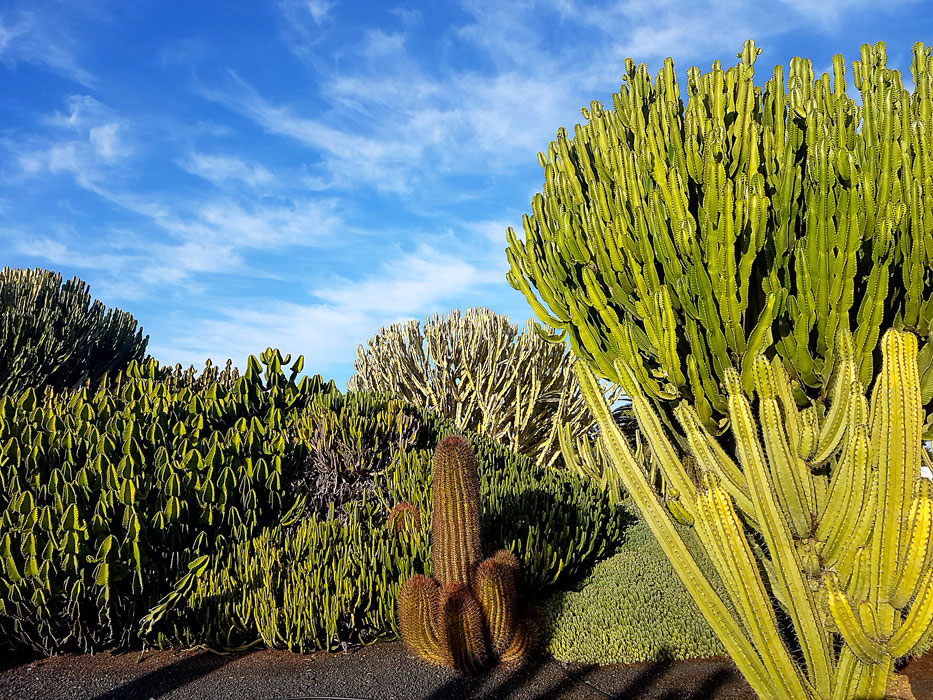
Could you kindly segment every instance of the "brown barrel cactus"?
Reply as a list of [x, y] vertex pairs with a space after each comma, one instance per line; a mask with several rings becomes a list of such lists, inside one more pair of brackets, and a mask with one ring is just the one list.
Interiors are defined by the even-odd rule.
[[512, 551], [502, 549], [483, 561], [480, 534], [480, 512], [479, 483], [476, 458], [468, 441], [458, 434], [441, 439], [434, 453], [432, 493], [432, 554], [434, 578], [417, 575], [406, 580], [399, 591], [397, 612], [402, 639], [412, 652], [429, 663], [451, 667], [461, 673], [478, 673], [496, 662], [511, 663], [523, 660], [535, 646], [541, 625], [539, 616], [534, 611], [519, 619], [516, 580], [521, 566]]

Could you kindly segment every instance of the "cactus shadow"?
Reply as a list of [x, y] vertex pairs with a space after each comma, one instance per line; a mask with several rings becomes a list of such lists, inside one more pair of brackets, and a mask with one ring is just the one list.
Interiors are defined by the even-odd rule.
[[449, 681], [425, 698], [425, 700], [449, 700], [454, 697], [460, 700], [495, 700], [516, 696], [523, 689], [534, 688], [533, 700], [551, 700], [558, 698], [580, 686], [580, 679], [566, 674], [554, 681], [547, 683], [542, 682], [538, 677], [546, 672], [546, 667], [554, 663], [549, 654], [539, 652], [531, 655], [519, 665], [509, 667], [496, 666], [477, 676], [459, 676]]
[[0, 643], [0, 673], [41, 659], [46, 657], [44, 653], [28, 648], [20, 648], [7, 644]]
[[[617, 666], [626, 678], [622, 684], [607, 677], [607, 666], [573, 664], [570, 668], [558, 662], [549, 653], [541, 651], [530, 657], [517, 667], [495, 667], [480, 676], [454, 678], [436, 690], [425, 700], [492, 700], [520, 696], [533, 700], [552, 700], [564, 697], [577, 697], [583, 690], [593, 697], [601, 696], [609, 700], [631, 700], [649, 695], [658, 700], [708, 700], [715, 697], [720, 689], [735, 682], [737, 672], [722, 668], [710, 670], [698, 667], [685, 673], [683, 668], [674, 670], [682, 662], [666, 659], [642, 664]], [[672, 690], [665, 690], [663, 686], [672, 686]]]
[[161, 667], [96, 696], [91, 700], [117, 700], [140, 697], [150, 698], [160, 696], [187, 685], [196, 680], [213, 672], [236, 658], [233, 654], [222, 655], [206, 651], [202, 651]]

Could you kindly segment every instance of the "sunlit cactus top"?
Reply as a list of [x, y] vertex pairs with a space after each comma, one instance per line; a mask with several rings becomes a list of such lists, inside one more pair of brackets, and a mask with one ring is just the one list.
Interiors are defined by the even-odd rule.
[[933, 252], [933, 58], [921, 42], [913, 45], [913, 92], [904, 89], [899, 72], [886, 68], [885, 44], [863, 45], [851, 71], [861, 104], [847, 94], [843, 56], [833, 56], [834, 79], [825, 73], [815, 80], [809, 59], [792, 58], [786, 85], [780, 64], [761, 88], [753, 85], [754, 63], [761, 50], [749, 39], [736, 66], [724, 72], [717, 60], [705, 75], [696, 66], [687, 70], [686, 107], [668, 57], [653, 84], [645, 66], [626, 59], [624, 83], [608, 111], [594, 101], [570, 138], [563, 128], [539, 160], [546, 174], [542, 192], [533, 197], [531, 215], [523, 217], [525, 242], [508, 229], [509, 283], [524, 294], [542, 322], [560, 330], [551, 340], [565, 338], [597, 375], [619, 382], [613, 363], [619, 357], [632, 366], [642, 387], [672, 427], [670, 400], [684, 397], [696, 406], [704, 426], [721, 434], [728, 424], [723, 378], [727, 367], [739, 369], [746, 393], [753, 387], [751, 361], [757, 351], [779, 356], [794, 380], [794, 394], [800, 405], [825, 398], [834, 367], [833, 342], [840, 327], [853, 331], [860, 379], [868, 384], [880, 360], [878, 337], [889, 327], [912, 329], [919, 337], [923, 401], [928, 424], [933, 394], [933, 349], [927, 341], [933, 309], [931, 263]]

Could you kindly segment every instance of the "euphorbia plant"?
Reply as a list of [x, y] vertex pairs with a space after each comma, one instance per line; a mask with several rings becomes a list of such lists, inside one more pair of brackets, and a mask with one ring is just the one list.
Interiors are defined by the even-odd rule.
[[[922, 410], [915, 335], [890, 329], [882, 340], [882, 367], [868, 402], [857, 374], [850, 333], [843, 331], [836, 349], [841, 358], [828, 413], [804, 418], [791, 399], [788, 377], [779, 362], [755, 356], [754, 379], [758, 402], [758, 424], [735, 369], [725, 372], [731, 430], [740, 459], [736, 465], [700, 422], [695, 408], [683, 401], [674, 411], [690, 446], [691, 468], [679, 458], [629, 367], [615, 362], [644, 435], [658, 457], [668, 486], [677, 490], [684, 520], [691, 523], [731, 597], [735, 613], [718, 597], [673, 526], [672, 514], [650, 483], [600, 397], [593, 373], [581, 363], [575, 368], [582, 389], [602, 429], [601, 437], [610, 461], [690, 593], [753, 689], [763, 698], [839, 700], [885, 697], [896, 659], [916, 649], [933, 630], [933, 505], [930, 481], [922, 477]], [[772, 600], [789, 614], [794, 635], [790, 640], [781, 634]], [[796, 641], [803, 653], [803, 664], [796, 661], [788, 641]], [[746, 530], [757, 531], [764, 543], [763, 551]]]

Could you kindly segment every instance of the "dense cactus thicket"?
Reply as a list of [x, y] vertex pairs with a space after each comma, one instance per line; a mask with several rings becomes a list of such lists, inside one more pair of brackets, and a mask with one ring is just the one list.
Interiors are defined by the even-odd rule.
[[[842, 56], [835, 55], [833, 91], [827, 74], [814, 82], [810, 62], [794, 58], [786, 94], [780, 65], [762, 90], [752, 85], [755, 44], [747, 40], [736, 69], [688, 72], [689, 103], [683, 108], [669, 58], [655, 83], [630, 61], [612, 112], [594, 102], [571, 142], [562, 130], [541, 161], [547, 181], [525, 222], [526, 244], [508, 232], [509, 282], [524, 293], [540, 318], [561, 333], [541, 335], [557, 343], [566, 335], [579, 361], [573, 366], [588, 406], [600, 424], [602, 448], [695, 602], [755, 692], [762, 697], [792, 700], [880, 699], [895, 691], [894, 660], [926, 646], [933, 631], [933, 487], [921, 474], [933, 387], [929, 325], [933, 312], [933, 160], [933, 56], [920, 42], [913, 47], [914, 93], [902, 89], [899, 72], [886, 69], [884, 45], [865, 46], [853, 69], [862, 107], [846, 96]], [[623, 386], [663, 479], [659, 493], [609, 414], [597, 376]], [[692, 525], [728, 593], [733, 610], [715, 591], [673, 525]], [[537, 300], [529, 284], [534, 284], [550, 311]]]
[[[401, 410], [417, 419], [420, 428], [417, 444], [389, 449], [388, 468], [373, 473], [374, 490], [320, 515], [307, 508], [292, 525], [268, 527], [246, 541], [228, 542], [212, 554], [200, 573], [183, 576], [142, 621], [143, 638], [155, 646], [206, 644], [217, 650], [232, 650], [260, 644], [305, 653], [317, 649], [334, 650], [400, 636], [396, 603], [403, 583], [414, 576], [432, 576], [432, 449], [425, 448], [460, 432], [451, 422], [426, 409], [403, 406]], [[523, 601], [576, 581], [598, 560], [612, 554], [633, 519], [630, 509], [614, 505], [594, 484], [572, 473], [547, 469], [476, 433], [464, 433], [476, 450], [484, 543], [493, 550], [510, 549], [520, 566]], [[375, 395], [357, 394], [319, 415], [328, 424], [339, 409], [341, 417], [335, 430], [345, 442], [354, 433], [362, 446], [381, 441], [380, 432], [366, 416], [397, 413], [397, 401]], [[350, 407], [361, 407], [359, 416]]]
[[48, 653], [67, 651], [96, 651], [137, 642], [136, 624], [180, 576], [186, 582], [206, 564], [209, 553], [227, 541], [242, 542], [263, 526], [286, 522], [301, 513], [305, 499], [285, 491], [282, 461], [303, 452], [302, 444], [289, 444], [285, 438], [297, 419], [337, 389], [317, 376], [294, 382], [302, 360], [297, 361], [288, 380], [281, 371], [282, 356], [270, 348], [260, 356], [267, 366], [264, 382], [260, 363], [251, 355], [247, 372], [227, 390], [214, 384], [202, 391], [171, 391], [157, 380], [162, 373], [153, 359], [143, 365], [135, 361], [94, 392], [88, 387], [62, 394], [46, 391], [41, 399], [31, 387], [17, 397], [3, 396], [0, 405], [0, 633], [18, 644]]
[[125, 370], [132, 360], [142, 361], [148, 340], [131, 315], [118, 309], [107, 309], [98, 299], [93, 302], [84, 282], [75, 277], [62, 284], [61, 274], [39, 269], [20, 269], [5, 267], [0, 272], [0, 395], [13, 395], [30, 388], [41, 391], [47, 386], [57, 391], [78, 388], [89, 380], [95, 385], [107, 372], [114, 373]]
[[[387, 392], [415, 405], [427, 407], [453, 420], [460, 429], [477, 431], [507, 445], [518, 454], [529, 455], [537, 464], [562, 468], [565, 464], [558, 437], [559, 429], [568, 429], [572, 440], [591, 437], [595, 427], [570, 370], [575, 358], [563, 347], [545, 342], [532, 333], [531, 321], [523, 334], [517, 334], [517, 326], [486, 308], [470, 308], [461, 316], [457, 308], [445, 317], [426, 318], [422, 336], [418, 320], [387, 326], [357, 350], [356, 373], [348, 382], [348, 390]], [[605, 396], [611, 405], [620, 397], [618, 388], [607, 387]], [[618, 418], [622, 408], [614, 411]]]
[[509, 283], [525, 295], [540, 320], [560, 331], [549, 339], [568, 338], [574, 353], [602, 378], [621, 381], [613, 364], [618, 358], [633, 368], [640, 384], [670, 430], [676, 432], [672, 400], [689, 399], [707, 429], [722, 435], [728, 427], [728, 401], [723, 387], [727, 368], [738, 368], [746, 394], [753, 390], [753, 359], [759, 351], [778, 355], [790, 374], [797, 404], [825, 400], [838, 361], [832, 349], [839, 328], [853, 331], [860, 380], [868, 385], [879, 363], [878, 340], [887, 327], [912, 329], [920, 338], [921, 387], [927, 426], [933, 397], [933, 347], [927, 341], [933, 310], [933, 94], [930, 49], [915, 43], [911, 68], [915, 91], [905, 91], [898, 72], [886, 68], [885, 44], [865, 45], [852, 73], [863, 104], [857, 105], [847, 92], [843, 57], [833, 57], [834, 79], [825, 73], [815, 81], [810, 60], [792, 59], [786, 87], [782, 65], [761, 88], [753, 84], [755, 59], [761, 50], [749, 39], [736, 66], [724, 72], [717, 60], [705, 75], [696, 66], [687, 71], [686, 107], [669, 57], [653, 83], [645, 67], [627, 58], [623, 84], [609, 111], [594, 101], [571, 137], [562, 128], [540, 160], [545, 176], [543, 191], [533, 197], [531, 214], [523, 218], [524, 243], [508, 230]]

